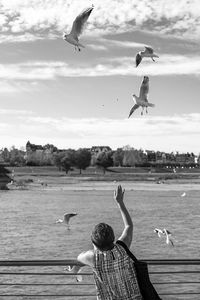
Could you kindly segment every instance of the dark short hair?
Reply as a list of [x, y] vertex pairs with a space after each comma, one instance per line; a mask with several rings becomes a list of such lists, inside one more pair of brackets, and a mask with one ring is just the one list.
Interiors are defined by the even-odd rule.
[[92, 232], [91, 239], [94, 245], [100, 250], [105, 251], [110, 249], [113, 247], [113, 243], [115, 238], [113, 229], [112, 228], [112, 227], [105, 223], [98, 223], [94, 228]]

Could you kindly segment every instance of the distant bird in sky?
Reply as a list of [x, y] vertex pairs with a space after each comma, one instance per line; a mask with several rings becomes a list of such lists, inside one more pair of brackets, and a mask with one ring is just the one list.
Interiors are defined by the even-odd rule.
[[157, 233], [159, 238], [161, 238], [164, 233], [163, 234], [163, 230], [156, 228], [155, 227], [154, 232]]
[[94, 7], [92, 4], [92, 6], [86, 9], [79, 14], [74, 21], [72, 27], [71, 32], [68, 34], [65, 33], [67, 32], [63, 32], [63, 39], [71, 44], [75, 46], [75, 51], [77, 48], [80, 52], [81, 51], [80, 47], [84, 47], [82, 48], [86, 47], [79, 42], [79, 37], [83, 31], [84, 26], [88, 19]]
[[145, 106], [146, 108], [146, 113], [148, 113], [147, 108], [148, 107], [154, 107], [155, 105], [151, 103], [149, 103], [147, 97], [149, 90], [149, 78], [148, 76], [144, 76], [140, 89], [140, 93], [138, 98], [134, 93], [133, 98], [133, 99], [135, 102], [134, 106], [131, 109], [128, 118], [132, 115], [135, 110], [141, 106], [142, 108], [141, 116], [142, 114], [143, 116], [143, 111]]
[[136, 67], [138, 67], [138, 66], [141, 62], [144, 57], [150, 57], [155, 63], [154, 57], [160, 58], [159, 57], [156, 53], [155, 55], [153, 48], [145, 46], [145, 50], [143, 51], [138, 52], [136, 55]]
[[186, 195], [186, 193], [184, 191], [181, 195], [181, 197], [185, 197]]
[[170, 232], [164, 228], [163, 231], [163, 233], [166, 237], [166, 244], [173, 246], [174, 246], [174, 244], [171, 238], [170, 239], [171, 233], [172, 232]]
[[63, 219], [59, 219], [55, 222], [58, 223], [64, 223], [68, 225], [69, 225], [69, 222], [71, 218], [77, 215], [77, 213], [66, 213], [65, 215], [64, 213]]

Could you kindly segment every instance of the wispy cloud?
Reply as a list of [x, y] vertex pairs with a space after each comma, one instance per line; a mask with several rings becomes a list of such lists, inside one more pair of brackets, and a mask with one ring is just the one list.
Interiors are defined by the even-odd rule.
[[[0, 132], [3, 136], [1, 142], [1, 147], [12, 145], [16, 142], [16, 146], [24, 146], [28, 139], [35, 143], [52, 143], [61, 148], [71, 147], [75, 148], [82, 147], [88, 147], [94, 145], [109, 145], [114, 149], [129, 144], [137, 148], [171, 151], [179, 150], [184, 152], [188, 151], [199, 152], [199, 146], [200, 130], [199, 126], [200, 118], [200, 114], [186, 114], [170, 116], [155, 116], [137, 117], [130, 119], [109, 119], [85, 118], [81, 119], [59, 118], [37, 116], [32, 113], [26, 114], [22, 111], [17, 112], [10, 111], [12, 118], [6, 126], [6, 119], [1, 118], [2, 126], [0, 122]], [[10, 141], [11, 145], [6, 142], [5, 136], [10, 137]]]
[[0, 64], [0, 79], [7, 80], [22, 80], [26, 81], [41, 80], [53, 80], [59, 77], [86, 77], [109, 76], [116, 76], [120, 75], [127, 76], [140, 76], [148, 74], [153, 76], [172, 75], [200, 75], [200, 56], [171, 55], [162, 55], [154, 64], [148, 59], [143, 59], [142, 63], [142, 67], [135, 68], [135, 57], [123, 57], [103, 58], [99, 58], [99, 63], [95, 64], [94, 62], [74, 63], [69, 64], [61, 61], [33, 61], [14, 64]]
[[[103, 35], [109, 33], [113, 34], [135, 30], [136, 28], [149, 31], [177, 36], [185, 36], [198, 38], [200, 31], [199, 8], [199, 0], [167, 0], [163, 1], [159, 0], [134, 0], [130, 1], [124, 0], [106, 0], [102, 1], [94, 0], [93, 3], [95, 8], [89, 19], [86, 33], [90, 35], [99, 34]], [[0, 26], [2, 32], [18, 34], [24, 36], [24, 32], [30, 32], [41, 35], [42, 38], [45, 38], [44, 31], [47, 30], [47, 38], [49, 34], [57, 34], [65, 30], [70, 31], [74, 19], [80, 11], [92, 3], [88, 0], [79, 1], [63, 0], [58, 1], [40, 0], [25, 1], [23, 0], [11, 0], [13, 1], [2, 0], [0, 6], [1, 10], [0, 19]], [[26, 38], [34, 38], [33, 35]]]
[[141, 50], [144, 46], [144, 44], [140, 43], [138, 43], [130, 41], [122, 40], [124, 41], [115, 40], [111, 39], [99, 38], [97, 42], [102, 44], [87, 44], [87, 47], [89, 47], [93, 49], [94, 50], [113, 50], [114, 47], [116, 50], [116, 46], [118, 49], [125, 48], [131, 48], [129, 49], [137, 48], [141, 48]]
[[18, 118], [25, 115], [25, 116], [30, 115], [34, 114], [33, 113], [32, 111], [26, 110], [10, 109], [0, 109], [0, 115], [3, 115], [7, 117], [8, 116], [16, 116]]
[[[37, 82], [31, 81], [29, 79], [29, 82], [16, 80], [10, 80], [9, 76], [5, 78], [4, 78], [0, 76], [0, 94], [11, 94], [23, 92], [30, 92], [30, 90], [36, 90], [37, 88]], [[15, 79], [17, 79], [16, 76]], [[1, 109], [0, 111], [2, 111]]]

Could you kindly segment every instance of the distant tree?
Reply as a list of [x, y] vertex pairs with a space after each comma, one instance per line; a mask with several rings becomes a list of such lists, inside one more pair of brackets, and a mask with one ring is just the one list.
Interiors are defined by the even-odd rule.
[[58, 166], [59, 171], [62, 171], [62, 159], [64, 158], [65, 154], [65, 153], [63, 150], [62, 152], [58, 152], [54, 153], [53, 158], [53, 163], [57, 168]]
[[123, 162], [123, 166], [128, 167], [132, 167], [136, 165], [136, 163], [138, 163], [140, 161], [138, 151], [132, 148], [131, 150], [126, 150], [124, 151]]
[[0, 165], [0, 190], [6, 190], [8, 189], [7, 185], [10, 181], [11, 183], [11, 179], [8, 174], [11, 172], [2, 165]]
[[113, 165], [116, 166], [122, 166], [123, 164], [123, 162], [124, 152], [122, 148], [119, 148], [114, 152], [113, 157]]
[[10, 150], [10, 160], [9, 162], [11, 166], [22, 166], [26, 164], [25, 155], [25, 151], [20, 150], [16, 149], [13, 145]]
[[90, 151], [89, 151], [85, 148], [82, 148], [78, 149], [75, 153], [75, 161], [74, 163], [75, 167], [79, 169], [80, 171], [80, 175], [81, 173], [81, 171], [86, 169], [90, 164], [91, 160], [91, 155]]
[[96, 165], [101, 168], [103, 169], [104, 174], [108, 167], [109, 167], [113, 166], [113, 157], [112, 159], [113, 152], [111, 151], [107, 151], [109, 152], [100, 152], [97, 157], [96, 161]]
[[8, 149], [7, 148], [3, 148], [5, 149], [2, 149], [1, 154], [1, 156], [4, 161], [5, 162], [9, 162], [10, 160], [10, 153]]
[[72, 171], [72, 167], [75, 166], [75, 159], [76, 153], [75, 155], [75, 150], [71, 149], [69, 149], [64, 152], [65, 154], [63, 158], [61, 160], [62, 169], [66, 172], [66, 175], [71, 169]]
[[75, 164], [75, 150], [71, 149], [68, 149], [68, 150], [60, 152], [55, 153], [53, 157], [53, 161], [55, 166], [57, 166], [60, 171], [65, 171], [67, 175], [69, 169], [70, 171]]

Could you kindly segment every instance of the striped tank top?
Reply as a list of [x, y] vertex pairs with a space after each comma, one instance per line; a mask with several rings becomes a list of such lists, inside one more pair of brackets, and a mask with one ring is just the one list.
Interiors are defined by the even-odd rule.
[[107, 251], [101, 251], [97, 249], [94, 253], [94, 266], [93, 270], [97, 293], [97, 300], [142, 300], [142, 297], [139, 288], [136, 276], [136, 273], [133, 260], [128, 256], [125, 250], [121, 245], [116, 242], [116, 243], [112, 249]]

